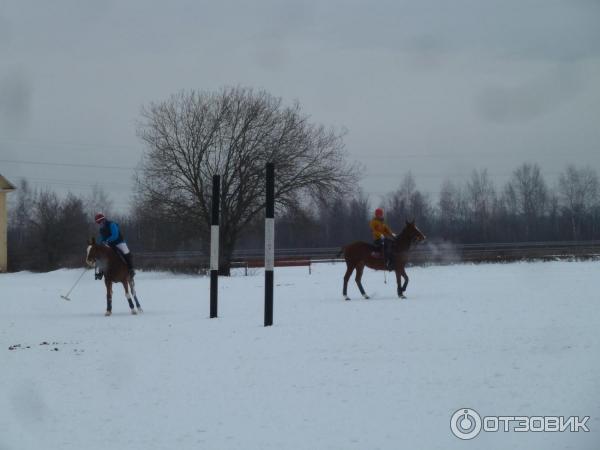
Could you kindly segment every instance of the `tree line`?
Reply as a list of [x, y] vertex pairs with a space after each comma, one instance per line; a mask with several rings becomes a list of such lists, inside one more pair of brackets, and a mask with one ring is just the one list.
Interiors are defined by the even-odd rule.
[[525, 162], [514, 170], [509, 180], [502, 186], [495, 185], [486, 169], [473, 171], [466, 181], [459, 183], [448, 180], [443, 183], [438, 196], [434, 198], [418, 189], [415, 177], [409, 172], [403, 178], [397, 189], [387, 194], [382, 202], [376, 204], [362, 194], [336, 198], [313, 207], [286, 211], [277, 222], [277, 246], [285, 247], [339, 246], [358, 239], [371, 240], [368, 224], [375, 208], [382, 205], [387, 220], [394, 230], [400, 231], [407, 220], [414, 220], [430, 239], [455, 243], [483, 243], [543, 241], [591, 240], [600, 238], [600, 184], [597, 172], [589, 167], [566, 166], [554, 187], [546, 182], [539, 165]]
[[[597, 172], [588, 167], [567, 166], [554, 186], [548, 185], [538, 164], [523, 164], [514, 170], [509, 180], [502, 186], [495, 186], [487, 170], [474, 170], [469, 179], [460, 183], [445, 180], [436, 199], [419, 190], [414, 176], [410, 172], [405, 175], [397, 189], [386, 195], [382, 202], [375, 202], [361, 192], [341, 193], [334, 196], [308, 200], [280, 208], [276, 217], [276, 248], [311, 248], [340, 246], [355, 240], [370, 240], [369, 221], [376, 207], [383, 206], [388, 224], [399, 232], [406, 220], [414, 220], [430, 239], [461, 243], [590, 240], [600, 237], [600, 185]], [[79, 266], [83, 263], [87, 238], [97, 235], [97, 227], [93, 220], [94, 213], [101, 210], [120, 223], [127, 240], [134, 252], [171, 252], [181, 250], [207, 250], [202, 235], [186, 220], [162, 210], [149, 208], [143, 201], [136, 200], [130, 214], [113, 214], [111, 202], [107, 195], [97, 186], [87, 198], [70, 194], [62, 199], [51, 190], [32, 190], [26, 181], [22, 181], [14, 195], [9, 211], [8, 244], [10, 270], [33, 270], [40, 271]], [[259, 214], [241, 230], [236, 245], [236, 249], [260, 249], [263, 245], [264, 221]]]

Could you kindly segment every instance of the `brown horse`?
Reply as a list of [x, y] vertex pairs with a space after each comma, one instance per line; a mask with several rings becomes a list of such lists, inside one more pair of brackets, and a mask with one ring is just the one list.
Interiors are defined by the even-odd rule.
[[[103, 273], [107, 295], [107, 306], [105, 315], [109, 317], [112, 313], [112, 283], [122, 283], [124, 288], [127, 300], [132, 314], [137, 314], [137, 312], [143, 312], [136, 295], [135, 288], [135, 284], [132, 277], [130, 277], [127, 265], [112, 247], [104, 245], [100, 245], [95, 242], [95, 238], [91, 238], [88, 244], [86, 262], [90, 267], [95, 267]], [[135, 301], [136, 311], [129, 292], [130, 287]]]
[[[365, 266], [375, 270], [386, 270], [383, 255], [376, 254], [374, 245], [364, 242], [358, 241], [343, 247], [340, 253], [343, 253], [347, 265], [347, 269], [344, 277], [343, 292], [345, 300], [350, 300], [347, 294], [348, 281], [356, 268], [356, 283], [360, 291], [364, 298], [368, 299], [369, 297], [365, 292], [361, 282], [362, 277]], [[397, 285], [397, 293], [400, 298], [406, 298], [404, 295], [409, 279], [404, 268], [407, 262], [408, 251], [414, 242], [420, 242], [425, 240], [425, 235], [416, 227], [414, 219], [411, 223], [407, 221], [404, 230], [386, 245], [392, 245], [393, 268], [396, 275]], [[402, 277], [404, 277], [404, 283], [402, 283]]]

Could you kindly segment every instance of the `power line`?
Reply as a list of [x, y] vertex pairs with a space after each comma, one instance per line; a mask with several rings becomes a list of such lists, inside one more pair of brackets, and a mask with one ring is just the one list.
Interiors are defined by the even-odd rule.
[[[138, 169], [135, 167], [99, 165], [93, 164], [64, 163], [62, 162], [43, 162], [19, 160], [14, 160], [0, 159], [0, 162], [12, 163], [12, 164], [35, 165], [61, 167], [68, 167], [85, 168], [109, 170], [121, 170], [132, 171]], [[411, 170], [411, 172], [415, 178], [421, 177], [428, 178], [438, 178], [442, 179], [450, 177], [460, 177], [469, 176], [474, 172], [454, 172], [450, 171], [445, 173], [422, 173]], [[396, 177], [401, 176], [405, 173], [368, 171], [370, 176], [381, 177]], [[507, 172], [498, 173], [488, 172], [488, 176], [493, 177], [504, 177], [511, 176], [514, 172], [506, 173]], [[559, 175], [563, 172], [542, 172], [546, 175]]]
[[135, 149], [134, 146], [125, 144], [105, 143], [102, 144], [90, 142], [57, 141], [50, 141], [46, 139], [23, 139], [1, 138], [0, 143], [10, 143], [20, 145], [30, 145], [57, 146], [87, 147], [107, 149], [105, 148], [123, 149]]
[[58, 162], [42, 162], [34, 161], [16, 160], [0, 159], [0, 162], [8, 163], [12, 164], [33, 165], [51, 166], [60, 167], [66, 167], [87, 168], [98, 169], [121, 170], [127, 170], [129, 171], [136, 170], [136, 167], [114, 166], [103, 165], [87, 164], [70, 163]]

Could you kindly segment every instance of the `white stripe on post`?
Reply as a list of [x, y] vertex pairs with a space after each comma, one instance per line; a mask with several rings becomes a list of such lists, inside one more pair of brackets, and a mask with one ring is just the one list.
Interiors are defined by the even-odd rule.
[[266, 218], [265, 221], [265, 270], [274, 270], [274, 237], [275, 223], [274, 218]]
[[211, 225], [211, 237], [210, 260], [210, 270], [217, 270], [218, 272], [219, 266], [219, 225]]

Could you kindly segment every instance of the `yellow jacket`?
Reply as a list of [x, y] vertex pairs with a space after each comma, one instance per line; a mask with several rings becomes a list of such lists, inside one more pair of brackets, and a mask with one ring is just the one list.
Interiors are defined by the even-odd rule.
[[369, 223], [370, 228], [371, 228], [374, 240], [377, 240], [383, 237], [393, 237], [393, 233], [386, 223], [385, 223], [383, 219], [373, 218]]

